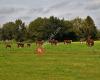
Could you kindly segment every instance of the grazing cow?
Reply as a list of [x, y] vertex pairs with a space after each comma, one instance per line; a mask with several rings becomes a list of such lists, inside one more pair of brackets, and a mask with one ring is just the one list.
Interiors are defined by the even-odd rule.
[[24, 47], [24, 43], [18, 42], [17, 45], [18, 48], [20, 48]]
[[27, 43], [27, 47], [30, 47], [32, 45], [29, 43]]
[[36, 43], [37, 46], [42, 46], [44, 42], [43, 40], [37, 40]]
[[51, 45], [57, 45], [58, 41], [58, 40], [53, 39], [48, 41], [50, 42], [48, 43], [51, 43]]
[[64, 40], [64, 44], [65, 44], [68, 43], [66, 44], [71, 44], [72, 40]]
[[90, 47], [92, 47], [94, 44], [94, 40], [90, 37], [92, 36], [88, 36], [87, 41], [86, 39], [86, 44]]
[[89, 47], [92, 47], [94, 44], [94, 40], [92, 39], [88, 39], [87, 38], [86, 43]]
[[6, 48], [11, 48], [11, 46], [12, 45], [8, 44], [7, 43]]

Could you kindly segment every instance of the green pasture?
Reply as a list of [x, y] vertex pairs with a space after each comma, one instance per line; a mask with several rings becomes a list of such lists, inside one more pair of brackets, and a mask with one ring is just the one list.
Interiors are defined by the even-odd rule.
[[23, 48], [17, 48], [16, 44], [14, 43], [12, 44], [12, 48], [8, 48], [6, 49], [4, 44], [1, 41], [0, 44], [0, 80], [100, 80], [100, 41], [96, 41], [94, 46], [92, 47], [87, 47], [85, 43], [81, 44], [78, 42], [73, 42], [72, 44], [66, 45], [68, 44], [64, 45], [63, 43], [60, 43], [56, 46], [52, 46], [46, 42], [43, 46], [45, 50], [45, 53], [41, 56], [35, 54], [36, 45], [33, 43], [30, 48], [27, 48], [26, 46]]

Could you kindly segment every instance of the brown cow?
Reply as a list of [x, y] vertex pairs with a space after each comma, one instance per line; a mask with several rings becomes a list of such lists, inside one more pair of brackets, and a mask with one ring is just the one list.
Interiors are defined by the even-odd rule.
[[86, 43], [89, 47], [92, 47], [94, 44], [94, 40], [92, 39], [88, 39], [87, 38]]
[[58, 40], [53, 39], [48, 41], [50, 42], [48, 43], [51, 43], [51, 45], [57, 45], [58, 41]]
[[86, 44], [90, 47], [92, 47], [94, 44], [94, 40], [90, 37], [92, 36], [88, 36], [87, 41], [86, 39]]
[[37, 46], [42, 46], [44, 42], [43, 40], [37, 40], [36, 43]]
[[64, 44], [65, 44], [68, 43], [66, 44], [71, 44], [72, 40], [64, 40]]

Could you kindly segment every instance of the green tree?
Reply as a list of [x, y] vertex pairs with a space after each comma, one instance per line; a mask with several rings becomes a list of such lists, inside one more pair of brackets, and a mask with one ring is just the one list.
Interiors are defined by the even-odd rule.
[[92, 36], [94, 39], [96, 37], [97, 31], [95, 24], [93, 20], [90, 16], [86, 16], [88, 17], [84, 20], [84, 29], [85, 37]]
[[99, 29], [97, 30], [96, 39], [100, 40], [100, 30]]
[[26, 40], [26, 32], [27, 32], [26, 28], [25, 23], [21, 22], [23, 21], [19, 19], [15, 21], [16, 28], [14, 29], [16, 29], [15, 32], [15, 40], [17, 41], [21, 41], [21, 42]]
[[2, 31], [2, 39], [4, 40], [8, 39], [9, 40], [14, 39], [15, 26], [14, 22], [7, 22], [9, 23], [5, 23], [3, 26]]
[[72, 19], [73, 27], [72, 28], [74, 33], [76, 34], [78, 39], [86, 37], [85, 36], [83, 30], [84, 29], [84, 25], [82, 24], [84, 24], [84, 20], [78, 17], [76, 18], [73, 20]]

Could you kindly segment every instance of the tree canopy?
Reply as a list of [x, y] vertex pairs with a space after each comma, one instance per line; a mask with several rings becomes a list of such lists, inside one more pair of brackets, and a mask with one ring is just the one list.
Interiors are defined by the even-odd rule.
[[0, 27], [0, 40], [11, 40], [13, 39], [17, 41], [25, 41], [29, 40], [33, 41], [38, 39], [42, 39], [46, 40], [51, 39], [56, 39], [60, 41], [63, 41], [65, 39], [70, 39], [75, 41], [76, 40], [80, 40], [82, 38], [86, 39], [87, 37], [91, 35], [93, 39], [94, 38], [95, 39], [100, 37], [99, 33], [100, 33], [99, 29], [98, 31], [93, 20], [90, 16], [88, 16], [84, 19], [78, 17], [72, 20], [59, 19], [59, 18], [52, 16], [48, 17], [50, 18], [44, 18], [38, 17], [38, 18], [34, 20], [29, 23], [28, 27], [26, 27], [26, 25], [23, 21], [19, 19], [15, 20], [15, 22], [8, 22], [4, 24], [3, 25], [1, 29]]

